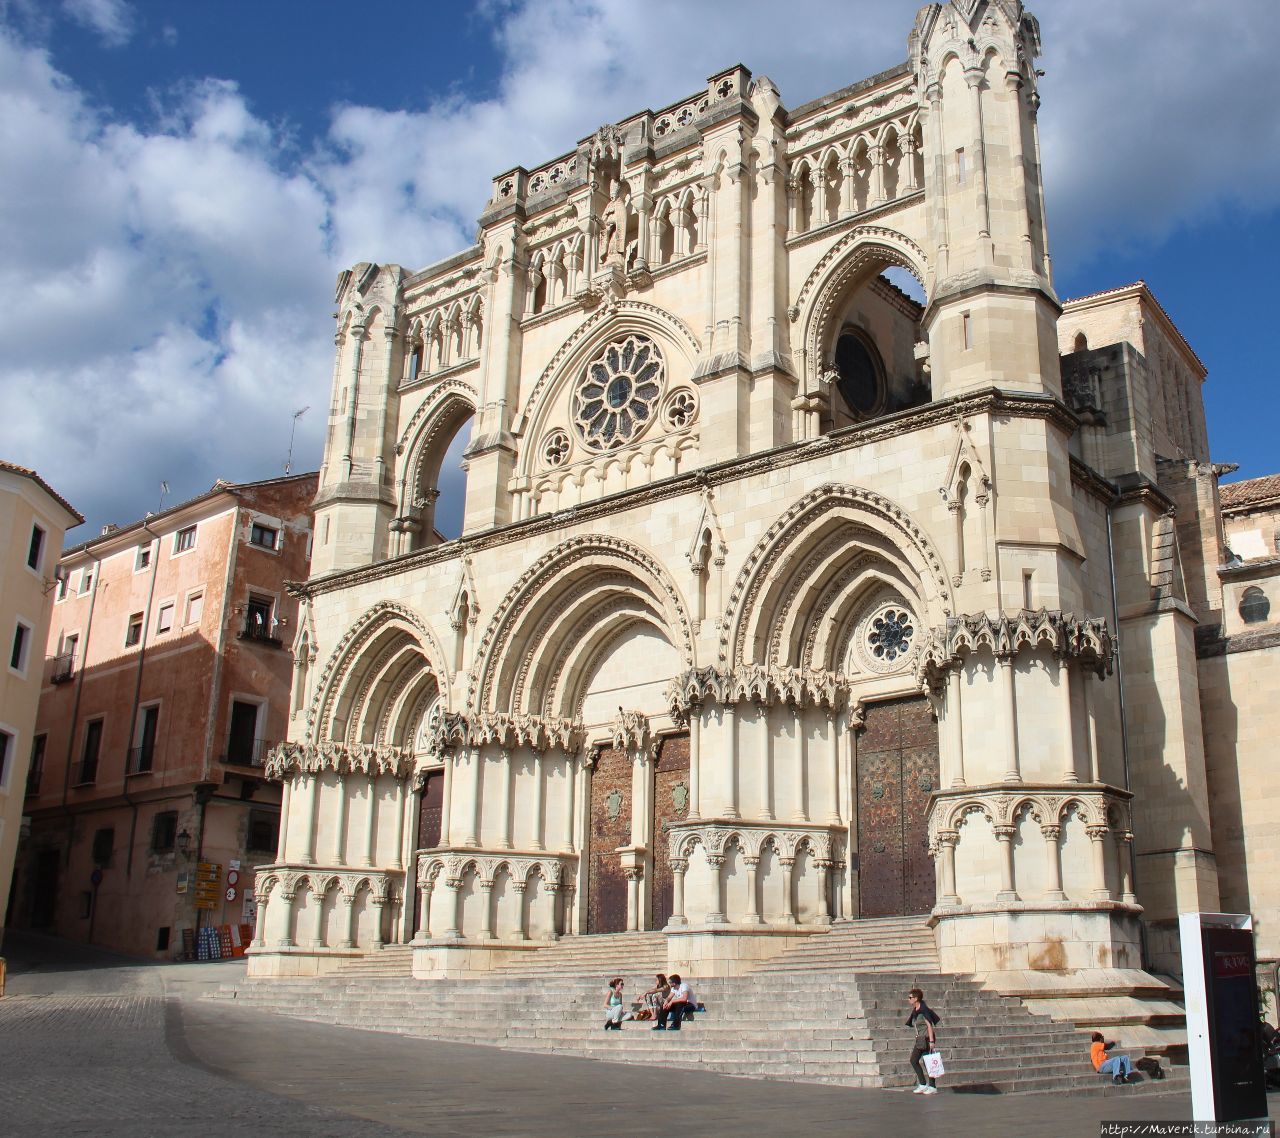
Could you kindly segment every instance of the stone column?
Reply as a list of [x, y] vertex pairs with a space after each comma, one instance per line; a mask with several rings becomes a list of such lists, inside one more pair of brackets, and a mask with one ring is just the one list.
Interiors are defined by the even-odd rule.
[[1007, 768], [1004, 781], [1009, 782], [1022, 782], [1021, 776], [1018, 751], [1016, 695], [1013, 653], [1009, 651], [998, 655], [998, 660], [1005, 706], [1004, 719], [1004, 730]]
[[1138, 903], [1133, 887], [1132, 874], [1131, 851], [1134, 836], [1132, 832], [1126, 831], [1118, 835], [1121, 843], [1118, 847], [1121, 890], [1121, 902], [1132, 905]]
[[1046, 900], [1066, 900], [1066, 895], [1062, 888], [1060, 850], [1059, 846], [1060, 826], [1056, 824], [1043, 824], [1041, 829], [1045, 844], [1047, 879]]
[[1013, 175], [1014, 197], [1018, 205], [1019, 224], [1022, 249], [1022, 267], [1028, 270], [1034, 270], [1034, 260], [1030, 228], [1030, 216], [1027, 192], [1021, 117], [1022, 95], [1022, 77], [1016, 69], [1011, 69], [1004, 74], [1006, 89], [1009, 94], [1012, 113], [1009, 126], [1010, 148], [1010, 168]]
[[1015, 887], [1013, 855], [1013, 839], [1016, 829], [1012, 826], [994, 826], [994, 832], [1000, 847], [1001, 888], [996, 897], [996, 901], [1016, 901], [1020, 899]]
[[653, 199], [648, 193], [641, 193], [634, 198], [638, 216], [638, 245], [635, 269], [642, 271], [647, 269], [649, 265], [649, 246], [650, 224], [653, 206]]
[[355, 905], [356, 895], [343, 893], [340, 898], [345, 908], [345, 936], [338, 946], [341, 949], [350, 950], [355, 948], [356, 936], [356, 910]]
[[368, 780], [369, 784], [365, 815], [363, 821], [363, 833], [361, 859], [361, 866], [374, 866], [375, 845], [376, 841], [377, 773], [370, 773]]
[[371, 947], [374, 951], [382, 949], [384, 942], [382, 931], [384, 914], [387, 898], [386, 894], [373, 894], [371, 898], [373, 911], [373, 933]]
[[501, 752], [503, 765], [503, 789], [500, 816], [500, 833], [499, 844], [501, 848], [509, 849], [513, 847], [513, 816], [514, 770], [513, 750], [504, 747]]
[[393, 782], [392, 799], [396, 812], [396, 821], [395, 840], [391, 868], [395, 870], [403, 870], [403, 845], [405, 825], [405, 816], [408, 796], [404, 791], [407, 784], [402, 779], [397, 779]]
[[325, 947], [324, 934], [324, 894], [317, 894], [313, 889], [310, 895], [316, 906], [312, 916], [313, 922], [311, 940], [311, 947], [316, 948]]
[[758, 873], [759, 857], [747, 855], [743, 858], [747, 873], [748, 893], [748, 910], [744, 923], [751, 925], [758, 925], [763, 923], [759, 909], [758, 892]]
[[640, 926], [640, 901], [639, 890], [643, 871], [638, 867], [632, 867], [624, 870], [627, 883], [627, 932], [639, 931]]
[[451, 752], [446, 752], [443, 756], [442, 821], [441, 844], [447, 848], [452, 847], [452, 837], [451, 816], [453, 800], [453, 787], [455, 764], [455, 755]]
[[296, 945], [293, 933], [294, 902], [296, 894], [292, 891], [281, 891], [280, 896], [283, 907], [283, 918], [282, 933], [278, 943], [282, 947], [292, 947]]
[[520, 913], [520, 918], [517, 926], [516, 939], [523, 942], [528, 939], [524, 901], [524, 897], [528, 885], [527, 881], [513, 880], [512, 885], [513, 890], [517, 897]]
[[481, 917], [481, 927], [478, 935], [481, 940], [494, 940], [493, 926], [492, 893], [494, 883], [493, 879], [481, 879], [478, 883], [483, 895], [483, 901]]
[[453, 939], [460, 939], [462, 935], [461, 925], [462, 911], [462, 878], [447, 878], [445, 884], [453, 895], [450, 907], [450, 925], [445, 931], [444, 936]]
[[1072, 670], [1068, 659], [1064, 656], [1059, 659], [1059, 697], [1062, 739], [1065, 750], [1062, 779], [1064, 783], [1079, 783], [1079, 778], [1076, 762], [1071, 690], [1072, 686]]
[[337, 801], [334, 820], [334, 831], [332, 847], [332, 864], [339, 866], [346, 865], [346, 835], [349, 804], [348, 795], [348, 780], [342, 776], [340, 772], [335, 771], [335, 782], [337, 794]]
[[984, 262], [989, 262], [992, 256], [990, 245], [990, 224], [985, 155], [985, 137], [980, 90], [983, 80], [982, 72], [979, 66], [965, 69], [964, 77], [970, 92], [970, 120], [973, 125], [972, 152], [972, 167], [979, 225], [979, 238], [983, 240], [980, 250]]
[[760, 817], [765, 820], [775, 819], [774, 809], [772, 757], [772, 740], [769, 721], [770, 706], [766, 700], [757, 700], [757, 737], [760, 790]]
[[547, 895], [551, 910], [550, 932], [547, 938], [548, 942], [554, 942], [558, 940], [561, 932], [565, 930], [568, 916], [565, 905], [565, 896], [560, 882], [543, 880], [543, 892]]
[[840, 734], [838, 729], [839, 717], [837, 709], [831, 706], [826, 712], [829, 740], [829, 779], [831, 798], [827, 821], [834, 824], [841, 824], [840, 801]]
[[727, 777], [728, 781], [723, 806], [723, 816], [732, 819], [740, 818], [739, 805], [739, 764], [736, 703], [725, 703], [722, 710], [723, 721], [727, 734]]
[[916, 145], [914, 138], [910, 134], [899, 135], [899, 146], [901, 154], [899, 172], [899, 196], [905, 196], [915, 192], [919, 187], [916, 181], [914, 160]]
[[948, 905], [960, 905], [960, 899], [956, 891], [955, 853], [959, 835], [956, 831], [942, 831], [938, 833], [939, 862], [941, 873], [941, 892], [940, 903]]
[[794, 787], [796, 803], [793, 813], [794, 820], [808, 822], [809, 818], [805, 797], [806, 753], [807, 749], [804, 731], [803, 710], [799, 704], [792, 704], [795, 747], [794, 776]]
[[1105, 841], [1109, 831], [1106, 826], [1088, 826], [1086, 831], [1092, 843], [1092, 855], [1094, 886], [1093, 897], [1098, 900], [1112, 900], [1111, 893], [1106, 883], [1105, 848]]
[[685, 912], [685, 902], [684, 889], [687, 860], [682, 858], [672, 858], [670, 864], [673, 875], [673, 899], [672, 914], [669, 923], [674, 926], [683, 926], [689, 924]]
[[430, 938], [430, 914], [431, 904], [434, 888], [434, 882], [429, 879], [424, 882], [420, 882], [420, 896], [419, 901], [418, 924], [415, 934], [415, 941], [424, 941]]
[[929, 106], [921, 108], [921, 119], [929, 133], [930, 144], [926, 149], [926, 155], [932, 159], [934, 192], [926, 194], [926, 203], [932, 215], [931, 231], [935, 234], [939, 253], [936, 279], [945, 279], [949, 273], [949, 218], [946, 206], [946, 156], [943, 148], [942, 125], [942, 90], [940, 81], [935, 77], [928, 85], [924, 94]]
[[855, 187], [856, 161], [851, 157], [846, 156], [839, 161], [838, 166], [841, 176], [841, 188], [839, 217], [849, 217], [856, 212]]
[[277, 855], [276, 862], [283, 863], [287, 862], [287, 841], [292, 795], [293, 782], [296, 775], [287, 771], [283, 780]]
[[712, 874], [713, 890], [713, 907], [706, 915], [705, 921], [708, 925], [721, 924], [727, 923], [723, 907], [723, 870], [725, 859], [722, 854], [708, 854], [706, 860]]
[[566, 795], [567, 801], [564, 822], [564, 835], [563, 848], [567, 851], [575, 851], [574, 828], [578, 797], [576, 792], [581, 765], [576, 763], [574, 757], [566, 751], [565, 756]]
[[798, 207], [800, 195], [799, 190], [799, 179], [793, 176], [788, 178], [786, 183], [788, 216], [788, 230], [793, 235], [799, 233], [799, 212]]
[[784, 894], [784, 911], [782, 923], [790, 925], [797, 924], [794, 902], [793, 878], [794, 870], [794, 857], [783, 856], [778, 859], [783, 872]]
[[962, 787], [966, 785], [964, 751], [962, 705], [962, 680], [963, 662], [954, 660], [949, 671], [946, 710], [946, 722], [954, 764], [951, 787]]
[[647, 771], [643, 746], [632, 752], [632, 782], [630, 832], [630, 842], [633, 847], [646, 846], [646, 818], [651, 814], [646, 805], [646, 788], [645, 784]]
[[818, 924], [830, 924], [832, 920], [829, 893], [829, 862], [825, 859], [816, 860], [818, 875], [819, 909]]
[[272, 892], [263, 895], [257, 905], [254, 935], [250, 946], [259, 949], [265, 947], [265, 937], [268, 909], [272, 896]]
[[545, 846], [544, 836], [545, 832], [545, 777], [543, 753], [535, 750], [531, 752], [531, 764], [534, 780], [533, 815], [533, 830], [530, 847], [535, 850], [543, 850]]
[[315, 823], [317, 791], [316, 786], [318, 775], [314, 773], [300, 775], [299, 778], [304, 796], [302, 812], [307, 829], [303, 836], [303, 847], [298, 858], [299, 864], [313, 864], [315, 860], [315, 848], [316, 842]]
[[1084, 706], [1089, 777], [1090, 781], [1095, 784], [1101, 783], [1097, 711], [1096, 702], [1090, 694], [1092, 686], [1089, 673], [1081, 673], [1081, 689]]
[[480, 810], [482, 781], [481, 777], [482, 755], [479, 748], [473, 747], [468, 752], [468, 759], [471, 766], [471, 798], [467, 825], [462, 845], [470, 847], [479, 846], [480, 820]]
[[701, 728], [701, 704], [696, 702], [690, 706], [690, 757], [689, 780], [689, 807], [688, 818], [692, 819], [701, 818], [700, 787], [700, 750]]
[[885, 147], [878, 143], [870, 148], [869, 153], [872, 168], [871, 205], [875, 206], [884, 203], [887, 199], [885, 184]]

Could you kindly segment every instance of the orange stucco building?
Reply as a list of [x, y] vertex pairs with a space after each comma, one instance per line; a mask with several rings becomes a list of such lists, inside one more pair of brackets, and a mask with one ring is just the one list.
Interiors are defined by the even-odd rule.
[[[105, 526], [100, 536], [66, 551], [61, 558], [25, 804], [31, 830], [18, 855], [12, 923], [143, 955], [172, 956], [184, 952], [183, 929], [253, 921], [252, 869], [275, 856], [281, 792], [262, 777], [262, 762], [270, 743], [285, 737], [291, 708], [292, 643], [297, 630], [297, 606], [284, 584], [308, 576], [316, 475], [306, 474], [247, 484], [217, 483], [208, 493], [124, 527]], [[219, 866], [215, 905], [197, 909], [197, 870], [202, 862]]]

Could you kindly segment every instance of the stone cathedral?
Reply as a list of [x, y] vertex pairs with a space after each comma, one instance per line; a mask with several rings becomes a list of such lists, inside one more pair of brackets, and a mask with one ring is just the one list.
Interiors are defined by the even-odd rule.
[[[1243, 872], [1267, 842], [1230, 726], [1215, 729], [1201, 688], [1245, 686], [1220, 514], [1200, 392], [1206, 369], [1142, 283], [1064, 303], [1054, 290], [1037, 122], [1038, 25], [1017, 0], [952, 0], [919, 11], [904, 63], [793, 109], [770, 81], [736, 65], [669, 106], [608, 125], [546, 164], [496, 176], [475, 245], [421, 271], [365, 262], [339, 275], [331, 410], [298, 630], [291, 731], [267, 765], [284, 786], [279, 855], [256, 876], [260, 909], [250, 975], [315, 976], [387, 944], [411, 944], [417, 978], [481, 974], [563, 937], [663, 929], [671, 967], [696, 977], [732, 976], [837, 922], [914, 914], [934, 932], [943, 968], [1025, 988], [1027, 975], [1088, 977], [1093, 990], [1133, 990], [1141, 971], [1178, 971], [1177, 913], [1233, 906], [1255, 911], [1262, 955], [1277, 956], [1275, 884]], [[468, 429], [461, 536], [442, 535], [445, 452]], [[1233, 795], [1239, 824], [1221, 825], [1216, 803]]]

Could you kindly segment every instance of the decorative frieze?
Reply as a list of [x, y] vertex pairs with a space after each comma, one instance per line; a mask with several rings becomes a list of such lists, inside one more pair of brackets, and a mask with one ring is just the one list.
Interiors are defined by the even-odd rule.
[[848, 697], [849, 683], [845, 677], [833, 672], [758, 664], [745, 664], [734, 667], [707, 666], [687, 670], [676, 677], [668, 687], [667, 697], [672, 716], [680, 723], [688, 723], [691, 708], [706, 705], [730, 706], [739, 702], [753, 702], [766, 705], [789, 704], [798, 707], [817, 707], [836, 712]]
[[556, 749], [569, 753], [576, 752], [582, 745], [583, 730], [581, 722], [565, 718], [516, 713], [481, 711], [467, 714], [457, 713], [444, 713], [436, 717], [429, 730], [429, 748], [438, 753], [469, 747], [495, 745], [508, 750], [518, 747], [527, 747], [536, 751]]
[[280, 780], [292, 773], [313, 774], [331, 770], [339, 774], [359, 773], [370, 776], [388, 774], [402, 779], [412, 772], [414, 764], [413, 754], [403, 748], [384, 744], [346, 743], [324, 741], [319, 743], [284, 742], [271, 749], [264, 765], [264, 773], [267, 778]]

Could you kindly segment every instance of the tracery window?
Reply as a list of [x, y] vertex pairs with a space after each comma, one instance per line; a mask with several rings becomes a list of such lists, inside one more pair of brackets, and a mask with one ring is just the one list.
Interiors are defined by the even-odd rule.
[[875, 348], [866, 338], [852, 330], [845, 330], [836, 344], [835, 367], [838, 377], [837, 385], [840, 393], [851, 412], [860, 417], [874, 416], [881, 409], [885, 396], [884, 371]]
[[665, 376], [664, 362], [656, 344], [645, 335], [634, 333], [611, 343], [589, 364], [573, 396], [571, 414], [578, 435], [590, 450], [598, 452], [617, 448], [637, 438], [649, 424], [654, 416]]
[[868, 671], [886, 674], [896, 672], [908, 665], [917, 648], [916, 621], [912, 611], [898, 598], [874, 600], [859, 621], [853, 647], [858, 666]]

